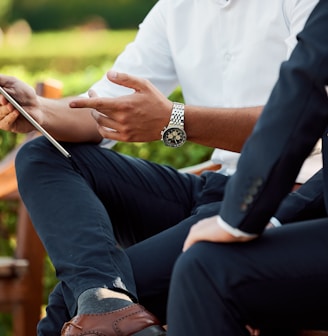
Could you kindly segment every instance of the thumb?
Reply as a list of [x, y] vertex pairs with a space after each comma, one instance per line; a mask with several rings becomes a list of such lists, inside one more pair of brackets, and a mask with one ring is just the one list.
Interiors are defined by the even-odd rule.
[[112, 82], [119, 85], [129, 88], [133, 89], [138, 92], [142, 91], [147, 88], [146, 87], [146, 80], [135, 76], [129, 75], [125, 73], [121, 73], [111, 70], [107, 72], [107, 78]]

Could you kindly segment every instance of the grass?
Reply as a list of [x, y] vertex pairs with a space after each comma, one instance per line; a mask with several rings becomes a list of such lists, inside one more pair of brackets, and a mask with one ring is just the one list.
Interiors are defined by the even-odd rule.
[[[137, 30], [98, 30], [88, 31], [80, 29], [75, 30], [54, 32], [43, 32], [30, 34], [28, 31], [24, 34], [26, 38], [20, 38], [20, 43], [15, 42], [18, 36], [4, 36], [2, 45], [0, 49], [0, 60], [12, 57], [28, 57], [32, 58], [39, 57], [49, 57], [53, 58], [69, 56], [82, 58], [101, 54], [105, 55], [113, 60], [125, 47], [128, 43], [134, 39]], [[23, 34], [18, 35], [22, 36]]]
[[56, 78], [64, 83], [64, 95], [76, 94], [85, 90], [94, 82], [100, 78], [106, 70], [110, 68], [116, 58], [124, 49], [127, 44], [133, 40], [136, 34], [136, 30], [122, 30], [118, 31], [112, 30], [85, 31], [81, 30], [72, 30], [63, 32], [46, 32], [31, 34], [27, 31], [24, 38], [15, 36], [4, 36], [0, 49], [0, 73], [11, 75], [18, 77], [32, 85], [47, 78]]

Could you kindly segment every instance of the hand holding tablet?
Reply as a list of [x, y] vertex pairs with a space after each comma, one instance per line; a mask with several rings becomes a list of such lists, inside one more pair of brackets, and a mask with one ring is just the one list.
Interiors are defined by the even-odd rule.
[[57, 140], [56, 140], [38, 123], [31, 115], [27, 113], [21, 105], [11, 96], [5, 91], [3, 87], [0, 86], [0, 94], [4, 96], [24, 117], [43, 135], [67, 158], [71, 157], [70, 153], [69, 153], [59, 144]]

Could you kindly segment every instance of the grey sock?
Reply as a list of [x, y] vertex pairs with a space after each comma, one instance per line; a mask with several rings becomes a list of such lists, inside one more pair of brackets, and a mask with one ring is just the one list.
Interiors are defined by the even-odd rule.
[[82, 314], [103, 313], [123, 308], [129, 306], [133, 304], [133, 302], [124, 299], [107, 297], [104, 294], [104, 288], [93, 288], [89, 289], [82, 293], [78, 299], [78, 309], [77, 314]]

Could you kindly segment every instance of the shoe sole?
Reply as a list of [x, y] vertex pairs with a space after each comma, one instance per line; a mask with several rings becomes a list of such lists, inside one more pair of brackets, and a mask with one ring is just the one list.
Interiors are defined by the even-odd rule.
[[166, 334], [166, 332], [162, 327], [158, 326], [151, 326], [142, 330], [137, 333], [133, 334], [133, 336], [165, 336]]

